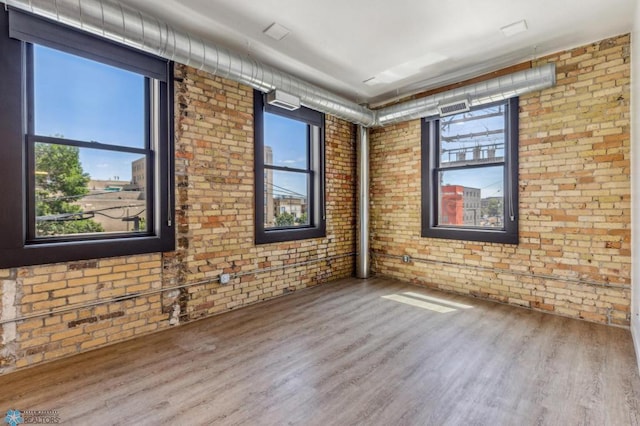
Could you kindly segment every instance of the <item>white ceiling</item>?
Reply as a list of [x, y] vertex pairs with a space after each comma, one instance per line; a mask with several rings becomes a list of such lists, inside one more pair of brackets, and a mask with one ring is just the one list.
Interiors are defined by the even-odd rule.
[[[375, 103], [388, 100], [398, 96], [463, 80], [551, 53], [575, 47], [631, 31], [636, 0], [299, 0], [120, 0], [143, 11], [210, 41], [248, 55], [360, 103]], [[291, 31], [283, 40], [277, 42], [262, 32], [275, 21]], [[510, 37], [503, 35], [500, 28], [524, 19], [529, 30]], [[385, 82], [391, 75], [400, 80], [368, 86], [362, 82], [375, 76]]]

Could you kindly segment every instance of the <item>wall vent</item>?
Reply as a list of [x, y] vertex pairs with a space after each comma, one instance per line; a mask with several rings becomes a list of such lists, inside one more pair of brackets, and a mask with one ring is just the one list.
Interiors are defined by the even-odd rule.
[[285, 109], [291, 111], [296, 110], [300, 108], [300, 99], [293, 95], [287, 93], [280, 90], [273, 90], [267, 94], [266, 98], [268, 104]]
[[468, 98], [464, 98], [466, 99], [458, 100], [453, 102], [449, 102], [444, 104], [439, 104], [437, 108], [440, 116], [446, 116], [469, 111], [471, 106]]

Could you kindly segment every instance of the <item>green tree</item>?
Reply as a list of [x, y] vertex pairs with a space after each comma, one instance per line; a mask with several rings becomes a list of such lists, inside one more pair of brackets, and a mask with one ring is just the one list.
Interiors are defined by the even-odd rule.
[[[51, 144], [35, 143], [35, 166], [36, 217], [81, 213], [81, 207], [74, 203], [88, 193], [89, 174], [83, 171], [79, 158], [79, 147]], [[100, 224], [90, 219], [51, 221], [36, 221], [37, 236], [46, 236], [78, 233], [103, 232], [104, 230]]]
[[293, 214], [286, 212], [282, 212], [284, 213], [277, 214], [275, 217], [275, 222], [276, 226], [280, 227], [281, 226], [290, 226], [294, 225], [295, 221], [295, 218]]
[[307, 213], [305, 212], [306, 213], [302, 213], [299, 218], [295, 219], [295, 221], [297, 224], [306, 225], [307, 223]]
[[490, 217], [501, 216], [503, 211], [502, 200], [497, 197], [489, 198], [486, 202], [486, 206], [482, 210], [482, 214]]

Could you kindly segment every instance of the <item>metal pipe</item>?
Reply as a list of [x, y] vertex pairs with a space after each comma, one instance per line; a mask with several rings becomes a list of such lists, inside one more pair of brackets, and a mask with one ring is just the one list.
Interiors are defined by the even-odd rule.
[[357, 135], [357, 163], [358, 197], [357, 232], [356, 277], [364, 279], [369, 277], [370, 269], [369, 234], [369, 128], [359, 125]]
[[155, 18], [142, 13], [126, 5], [108, 0], [2, 0], [8, 5], [135, 48], [143, 51], [224, 77], [250, 86], [263, 92], [268, 92], [276, 88], [300, 98], [301, 104], [321, 112], [327, 113], [354, 123], [370, 126], [375, 124], [375, 113], [356, 103], [270, 66], [258, 62], [250, 57], [230, 51], [175, 28]]
[[[110, 298], [97, 300], [73, 305], [69, 305], [47, 311], [36, 312], [14, 317], [0, 319], [0, 325], [8, 324], [35, 318], [46, 317], [46, 316], [87, 309], [106, 304], [117, 303], [124, 301], [171, 291], [196, 286], [212, 284], [221, 282], [218, 276], [208, 279], [196, 281], [180, 285], [159, 288], [136, 293], [127, 294]], [[325, 261], [330, 261], [356, 255], [352, 252], [350, 253], [318, 258], [293, 264], [289, 264], [275, 267], [265, 268], [239, 273], [231, 274], [231, 278], [234, 279], [249, 275], [255, 275], [271, 271], [295, 268], [305, 265]]]
[[[583, 285], [595, 286], [605, 288], [630, 289], [631, 285], [615, 284], [605, 281], [596, 281], [575, 277], [527, 272], [502, 268], [498, 268], [455, 262], [451, 262], [424, 258], [410, 257], [412, 263], [420, 263], [436, 265], [443, 267], [462, 268], [470, 269], [498, 274], [527, 277], [534, 279], [551, 280], [561, 282], [577, 283]], [[403, 255], [393, 255], [378, 251], [373, 251], [372, 256], [375, 258], [385, 257], [384, 258], [396, 259], [402, 261]]]
[[540, 90], [554, 86], [556, 82], [555, 63], [550, 63], [545, 65], [517, 72], [485, 81], [439, 93], [426, 97], [401, 103], [377, 110], [376, 125], [383, 126], [438, 114], [437, 106], [468, 97], [472, 107], [510, 98], [534, 91]]
[[246, 56], [235, 53], [177, 29], [153, 17], [144, 14], [126, 5], [107, 0], [0, 0], [8, 5], [138, 49], [146, 52], [246, 84], [263, 92], [279, 89], [298, 97], [303, 105], [321, 112], [327, 113], [365, 127], [378, 127], [437, 114], [437, 105], [469, 96], [472, 107], [550, 87], [555, 84], [555, 64], [549, 64], [448, 91], [374, 111], [298, 78]]

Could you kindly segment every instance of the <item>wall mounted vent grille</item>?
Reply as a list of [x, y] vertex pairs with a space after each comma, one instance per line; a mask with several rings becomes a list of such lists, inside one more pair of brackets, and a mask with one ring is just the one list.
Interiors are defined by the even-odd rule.
[[278, 107], [291, 111], [296, 110], [300, 108], [300, 99], [297, 97], [279, 90], [273, 90], [267, 94], [266, 98], [268, 104]]
[[470, 110], [470, 103], [468, 99], [463, 99], [457, 101], [438, 105], [438, 111], [441, 116], [445, 116], [465, 112]]

